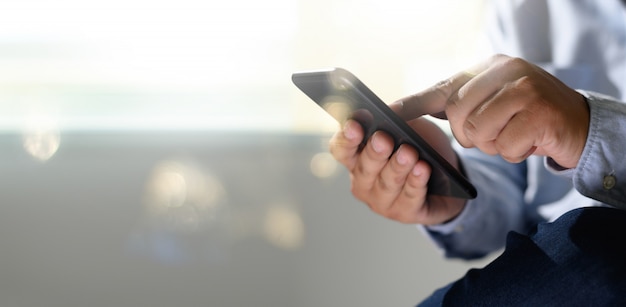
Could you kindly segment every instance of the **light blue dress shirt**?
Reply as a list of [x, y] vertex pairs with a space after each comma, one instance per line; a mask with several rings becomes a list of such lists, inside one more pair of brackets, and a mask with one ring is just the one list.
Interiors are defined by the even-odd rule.
[[569, 210], [586, 206], [611, 206], [626, 209], [626, 104], [619, 102], [626, 100], [626, 5], [617, 0], [496, 0], [489, 3], [488, 16], [489, 35], [494, 52], [520, 57], [539, 65], [573, 88], [579, 90], [587, 99], [590, 109], [590, 129], [584, 151], [576, 169], [563, 170], [548, 157], [532, 156], [523, 163], [511, 164], [496, 156], [488, 156], [475, 149], [458, 149], [468, 177], [478, 189], [478, 197], [468, 202], [463, 212], [449, 223], [427, 227], [426, 232], [445, 252], [446, 256], [470, 259], [483, 256], [504, 246], [506, 235], [511, 230], [525, 233], [540, 222], [553, 220]]

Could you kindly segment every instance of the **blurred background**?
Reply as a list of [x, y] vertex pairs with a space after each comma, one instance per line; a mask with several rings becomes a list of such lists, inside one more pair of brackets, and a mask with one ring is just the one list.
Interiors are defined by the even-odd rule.
[[337, 66], [351, 70], [384, 100], [389, 102], [422, 89], [469, 65], [480, 55], [483, 0], [406, 1], [402, 0], [211, 0], [5, 0], [0, 3], [0, 307], [79, 306], [410, 306], [472, 268], [486, 263], [446, 260], [413, 225], [403, 225], [377, 216], [350, 195], [348, 173], [328, 155], [327, 143], [338, 124], [294, 87], [289, 77], [295, 71]]

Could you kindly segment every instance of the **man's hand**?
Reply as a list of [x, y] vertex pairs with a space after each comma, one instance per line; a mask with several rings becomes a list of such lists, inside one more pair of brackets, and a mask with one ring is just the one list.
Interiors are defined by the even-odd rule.
[[497, 55], [476, 66], [436, 85], [425, 91], [402, 100], [401, 116], [406, 119], [414, 118], [424, 114], [445, 115], [449, 121], [454, 135], [463, 147], [476, 147], [488, 154], [498, 154], [508, 161], [515, 163], [523, 161], [532, 154], [548, 156], [565, 168], [573, 168], [577, 165], [585, 145], [589, 126], [589, 108], [583, 96], [540, 68], [521, 59], [508, 57], [503, 55]]
[[[576, 167], [585, 145], [589, 126], [589, 108], [583, 96], [540, 68], [521, 59], [497, 55], [422, 92], [393, 103], [390, 107], [404, 119], [430, 144], [454, 166], [459, 167], [456, 157], [445, 135], [439, 128], [421, 117], [426, 114], [448, 119], [455, 137], [463, 147], [476, 147], [488, 154], [498, 154], [511, 163], [521, 162], [532, 154], [546, 155], [565, 168]], [[392, 155], [393, 139], [379, 130], [370, 138], [362, 151], [357, 151], [364, 136], [361, 127], [355, 121], [348, 121], [341, 132], [336, 133], [330, 143], [331, 152], [338, 161], [347, 167], [351, 174], [352, 192], [356, 198], [366, 203], [375, 212], [386, 217], [405, 223], [437, 224], [452, 219], [461, 212], [465, 204], [464, 200], [427, 194], [427, 183], [430, 176], [430, 166], [420, 159], [415, 150], [404, 144]]]
[[[362, 128], [356, 121], [348, 121], [340, 131], [334, 135], [330, 143], [330, 149], [335, 158], [349, 169], [351, 177], [353, 195], [358, 199], [364, 202], [375, 212], [386, 217], [403, 223], [438, 224], [451, 219], [460, 213], [465, 201], [461, 199], [440, 196], [428, 195], [427, 186], [431, 171], [430, 165], [420, 159], [415, 149], [407, 145], [401, 145], [396, 152], [392, 154], [394, 146], [393, 139], [382, 131], [378, 131], [372, 135], [363, 149], [358, 151], [359, 146], [364, 137]], [[456, 155], [451, 147], [447, 137], [437, 126], [423, 118], [419, 118], [408, 122], [416, 131], [453, 165], [457, 165]]]

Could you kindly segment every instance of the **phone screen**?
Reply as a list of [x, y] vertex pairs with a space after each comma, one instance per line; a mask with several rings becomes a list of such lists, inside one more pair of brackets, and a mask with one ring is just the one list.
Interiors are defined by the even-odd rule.
[[365, 133], [364, 144], [375, 131], [383, 130], [394, 138], [396, 149], [402, 144], [408, 144], [412, 146], [418, 151], [420, 158], [429, 163], [432, 170], [431, 177], [428, 183], [428, 194], [448, 196], [468, 199], [475, 198], [477, 194], [476, 189], [462, 174], [440, 155], [426, 142], [403, 120], [355, 76], [346, 70], [339, 68], [332, 68], [323, 70], [293, 73], [292, 78], [293, 83], [316, 103], [343, 125], [346, 120], [354, 119], [362, 125]]

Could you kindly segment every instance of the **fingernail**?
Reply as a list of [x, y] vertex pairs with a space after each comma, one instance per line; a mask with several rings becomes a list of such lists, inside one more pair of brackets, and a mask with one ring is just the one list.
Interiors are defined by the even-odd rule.
[[422, 175], [422, 172], [419, 167], [415, 166], [412, 171], [412, 173], [414, 176], [418, 176]]
[[354, 130], [354, 124], [350, 121], [349, 121], [344, 125], [343, 132], [343, 133], [346, 139], [351, 140], [355, 138], [356, 136], [356, 134]]
[[380, 153], [383, 151], [381, 142], [375, 133], [372, 137], [371, 142], [372, 142], [372, 146], [375, 152]]
[[400, 165], [404, 165], [406, 164], [408, 160], [406, 156], [402, 151], [398, 151], [396, 155], [396, 159], [397, 161]]

